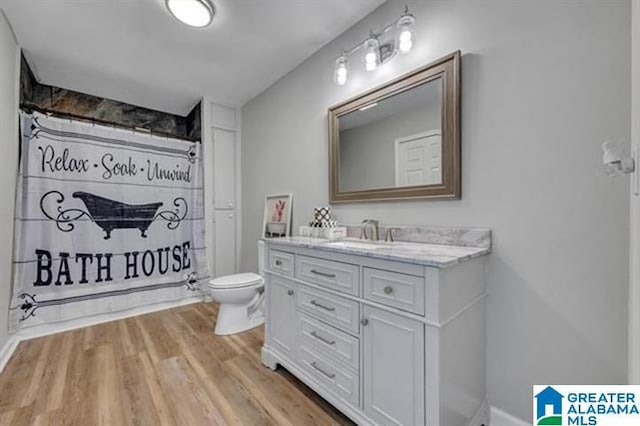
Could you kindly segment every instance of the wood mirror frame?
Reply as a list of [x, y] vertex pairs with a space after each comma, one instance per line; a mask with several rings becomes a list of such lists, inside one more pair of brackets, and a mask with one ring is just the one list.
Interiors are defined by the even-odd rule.
[[[344, 203], [417, 199], [459, 199], [461, 195], [460, 134], [460, 50], [348, 100], [329, 108], [329, 181], [330, 203]], [[340, 149], [339, 118], [368, 104], [382, 100], [438, 78], [442, 78], [442, 182], [438, 184], [371, 189], [341, 192], [339, 187]]]

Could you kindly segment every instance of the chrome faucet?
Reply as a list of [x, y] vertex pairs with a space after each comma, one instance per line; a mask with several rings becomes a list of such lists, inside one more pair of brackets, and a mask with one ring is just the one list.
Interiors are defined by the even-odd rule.
[[[364, 219], [361, 223], [361, 232], [360, 239], [370, 240], [375, 241], [379, 241], [378, 231], [379, 221], [372, 219]], [[372, 231], [371, 236], [368, 236], [367, 231], [367, 227], [371, 227]]]

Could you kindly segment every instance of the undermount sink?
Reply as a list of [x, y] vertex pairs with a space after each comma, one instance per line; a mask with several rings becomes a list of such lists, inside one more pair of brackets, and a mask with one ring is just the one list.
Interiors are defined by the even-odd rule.
[[369, 250], [374, 250], [386, 248], [390, 246], [390, 243], [378, 241], [356, 240], [340, 240], [338, 241], [329, 242], [324, 244], [326, 246], [338, 248], [364, 249]]

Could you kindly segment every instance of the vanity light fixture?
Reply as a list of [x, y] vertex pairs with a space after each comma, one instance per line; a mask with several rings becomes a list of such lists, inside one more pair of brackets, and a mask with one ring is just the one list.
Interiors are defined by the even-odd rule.
[[334, 80], [336, 84], [341, 86], [345, 84], [347, 80], [348, 74], [348, 58], [343, 53], [336, 61], [334, 76]]
[[370, 38], [364, 42], [365, 53], [364, 57], [365, 63], [365, 69], [368, 71], [374, 71], [378, 66], [380, 62], [380, 44], [376, 35], [371, 32]]
[[[415, 33], [414, 29], [415, 23], [415, 17], [409, 11], [407, 6], [399, 19], [388, 25], [378, 32], [371, 31], [368, 38], [348, 50], [343, 50], [335, 62], [334, 77], [334, 82], [338, 85], [342, 86], [346, 84], [348, 77], [348, 57], [358, 52], [362, 49], [364, 52], [362, 58], [365, 71], [373, 71], [383, 64], [389, 61], [398, 53], [408, 53], [412, 48], [414, 43]], [[388, 35], [389, 32], [393, 32], [393, 35]]]
[[208, 26], [212, 21], [215, 11], [212, 3], [208, 0], [165, 0], [165, 4], [168, 10], [176, 19], [189, 26], [200, 28]]
[[398, 31], [397, 42], [397, 47], [398, 51], [402, 53], [406, 53], [410, 51], [413, 45], [413, 39], [414, 27], [415, 19], [413, 15], [408, 12], [408, 8], [405, 8], [405, 12], [397, 22]]

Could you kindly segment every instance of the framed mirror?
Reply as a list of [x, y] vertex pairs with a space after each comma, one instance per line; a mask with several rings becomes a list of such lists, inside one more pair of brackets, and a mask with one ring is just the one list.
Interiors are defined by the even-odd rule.
[[329, 109], [329, 165], [330, 203], [338, 203], [380, 201], [407, 199], [460, 199], [460, 52], [458, 51]]

